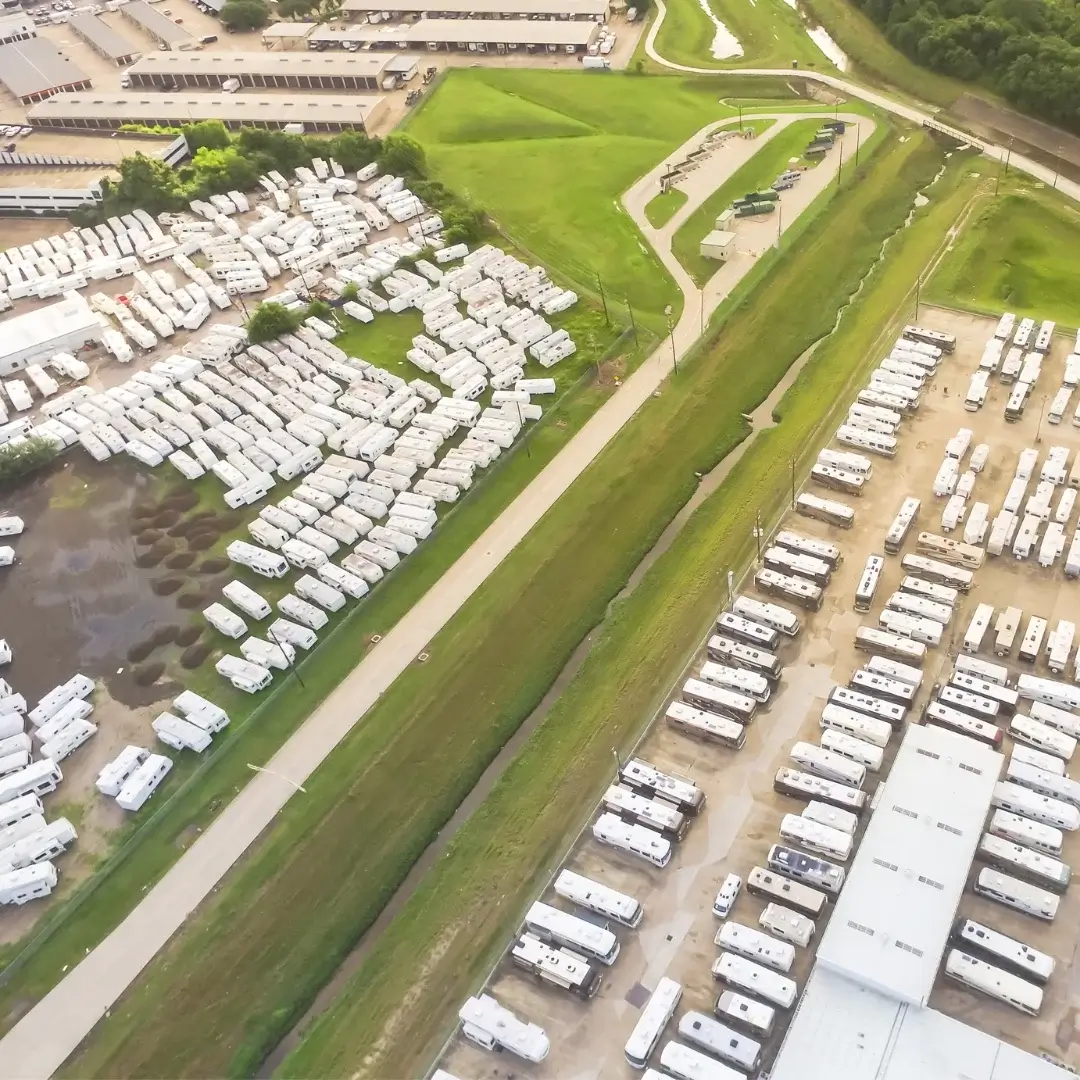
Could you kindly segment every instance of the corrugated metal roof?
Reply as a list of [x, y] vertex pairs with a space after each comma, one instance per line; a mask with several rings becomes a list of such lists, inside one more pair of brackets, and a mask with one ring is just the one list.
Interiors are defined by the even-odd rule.
[[227, 77], [238, 75], [288, 76], [313, 75], [324, 77], [347, 76], [363, 78], [378, 77], [394, 54], [354, 54], [346, 52], [315, 52], [306, 50], [293, 52], [159, 52], [145, 56], [128, 69], [131, 74], [163, 75], [180, 74], [212, 74]]
[[502, 19], [445, 19], [425, 18], [416, 22], [391, 27], [357, 24], [338, 29], [320, 27], [312, 33], [309, 41], [355, 41], [385, 47], [405, 46], [422, 47], [431, 42], [453, 45], [464, 43], [530, 45], [575, 45], [583, 48], [598, 34], [599, 23], [589, 21], [520, 20]]
[[1062, 1080], [1063, 1074], [1059, 1068], [944, 1014], [893, 999], [818, 966], [807, 981], [794, 1018], [771, 1071], [771, 1080]]
[[191, 34], [159, 11], [143, 0], [130, 0], [118, 8], [121, 13], [130, 18], [145, 29], [153, 36], [167, 43], [182, 44], [193, 39]]
[[73, 333], [86, 333], [87, 338], [101, 339], [102, 325], [86, 300], [76, 292], [64, 293], [63, 299], [45, 307], [6, 319], [3, 323], [4, 334], [0, 336], [0, 368], [4, 367], [4, 359], [9, 356], [15, 356]]
[[49, 42], [39, 37], [27, 39], [0, 45], [0, 79], [14, 96], [21, 98], [45, 92], [54, 88], [88, 81], [89, 77], [69, 59], [64, 56]]
[[111, 59], [118, 60], [131, 56], [140, 55], [141, 49], [124, 38], [110, 26], [93, 14], [83, 13], [71, 16], [69, 23], [77, 33]]
[[907, 731], [871, 819], [818, 951], [816, 962], [909, 1003], [926, 1004], [984, 824], [1003, 759], [1000, 754], [968, 738], [936, 727], [911, 725]]

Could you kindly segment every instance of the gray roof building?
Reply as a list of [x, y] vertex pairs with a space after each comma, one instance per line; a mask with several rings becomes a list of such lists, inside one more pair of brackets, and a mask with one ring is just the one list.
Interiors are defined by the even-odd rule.
[[420, 49], [428, 51], [435, 49], [508, 52], [533, 49], [583, 51], [599, 34], [599, 24], [591, 21], [472, 19], [442, 19], [427, 18], [414, 22], [391, 26], [357, 24], [338, 29], [319, 27], [309, 37], [310, 42], [327, 42], [331, 47], [351, 40], [373, 49]]
[[20, 12], [0, 16], [0, 44], [31, 38], [37, 36], [35, 23], [30, 15]]
[[69, 18], [69, 26], [96, 51], [107, 59], [119, 65], [128, 64], [141, 55], [141, 50], [118, 33], [110, 26], [92, 13], [80, 13]]
[[391, 16], [399, 19], [408, 15], [417, 15], [434, 18], [450, 17], [489, 18], [514, 20], [539, 16], [550, 19], [591, 20], [603, 20], [608, 16], [609, 0], [391, 0], [390, 4], [380, 6], [376, 0], [346, 0], [342, 8], [347, 14], [363, 16], [378, 11], [389, 11]]
[[316, 52], [306, 51], [298, 53], [266, 52], [160, 52], [146, 56], [127, 71], [132, 87], [155, 89], [190, 88], [218, 88], [228, 79], [238, 79], [243, 86], [259, 88], [331, 90], [378, 90], [381, 73], [392, 58], [385, 55]]
[[89, 89], [92, 85], [88, 76], [49, 42], [39, 36], [0, 45], [0, 79], [11, 93], [25, 105], [37, 102], [60, 92]]
[[302, 123], [306, 131], [333, 132], [352, 129], [363, 130], [377, 121], [386, 109], [386, 99], [378, 96], [353, 94], [341, 95], [171, 94], [128, 92], [120, 95], [97, 93], [65, 93], [42, 102], [29, 112], [28, 119], [33, 125], [69, 131], [115, 130], [125, 123], [135, 122], [150, 125], [176, 126], [208, 119], [220, 119], [228, 128], [259, 127], [276, 129], [292, 123]]
[[143, 0], [130, 0], [116, 8], [120, 13], [138, 26], [152, 38], [172, 49], [184, 47], [194, 41], [193, 35]]

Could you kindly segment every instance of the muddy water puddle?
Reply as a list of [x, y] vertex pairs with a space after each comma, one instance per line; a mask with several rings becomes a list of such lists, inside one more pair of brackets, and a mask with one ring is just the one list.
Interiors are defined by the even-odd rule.
[[150, 498], [152, 481], [133, 464], [113, 462], [101, 467], [88, 460], [74, 459], [0, 499], [2, 512], [19, 515], [25, 522], [24, 534], [9, 541], [16, 550], [17, 563], [0, 572], [0, 631], [14, 650], [14, 661], [1, 673], [31, 703], [76, 671], [105, 682], [112, 697], [128, 707], [144, 704], [162, 697], [162, 688], [140, 688], [133, 683], [127, 650], [162, 626], [179, 622], [175, 598], [154, 595], [150, 583], [161, 571], [137, 567], [130, 508], [139, 500]]

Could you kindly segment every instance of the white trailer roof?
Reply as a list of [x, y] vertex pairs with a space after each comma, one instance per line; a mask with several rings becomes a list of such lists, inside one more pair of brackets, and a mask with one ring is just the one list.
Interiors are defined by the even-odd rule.
[[576, 19], [595, 19], [608, 16], [609, 0], [394, 0], [388, 5], [381, 6], [373, 0], [345, 0], [343, 10], [348, 13], [365, 14], [377, 11], [388, 11], [396, 17], [405, 14], [419, 13], [436, 17], [486, 15], [493, 15], [503, 18], [524, 18], [535, 15]]
[[1061, 1080], [1065, 1074], [1056, 1066], [937, 1011], [905, 1003], [855, 983], [818, 965], [806, 983], [794, 1018], [770, 1074], [773, 1080], [988, 1080]]
[[5, 320], [3, 324], [4, 332], [0, 341], [0, 370], [5, 370], [5, 358], [36, 350], [50, 342], [72, 335], [85, 332], [87, 339], [100, 340], [103, 330], [102, 325], [84, 297], [76, 292], [67, 292], [61, 301]]
[[912, 725], [904, 738], [818, 950], [816, 963], [914, 1005], [927, 1003], [1004, 759], [1002, 755], [970, 739], [936, 727]]

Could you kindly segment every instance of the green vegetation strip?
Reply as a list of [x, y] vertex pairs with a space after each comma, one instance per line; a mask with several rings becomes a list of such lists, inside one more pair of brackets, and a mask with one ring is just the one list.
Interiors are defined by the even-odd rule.
[[1072, 327], [1080, 327], [1080, 265], [1075, 254], [1080, 251], [1080, 217], [1075, 208], [1048, 193], [1026, 196], [1012, 193], [988, 200], [942, 262], [925, 293], [932, 302], [995, 314], [1007, 309], [1037, 319], [1048, 318]]
[[[744, 305], [730, 334], [732, 347], [713, 350], [644, 409], [431, 644], [429, 661], [405, 674], [307, 785], [306, 798], [289, 803], [261, 847], [190, 925], [71, 1065], [71, 1075], [242, 1075], [254, 1069], [329, 977], [513, 731], [537, 704], [569, 656], [696, 485], [695, 473], [710, 470], [746, 433], [740, 414], [754, 408], [806, 347], [830, 327], [833, 314], [876, 254], [905, 166], [912, 159], [933, 168], [937, 154], [916, 155], [914, 138], [895, 152], [879, 202], [873, 197], [877, 175], [838, 197], [853, 217], [847, 272], [836, 265], [835, 244], [822, 226], [806, 244], [829, 260], [831, 273], [804, 274], [799, 261], [779, 265], [768, 294], [758, 306]], [[385, 1075], [411, 1075], [414, 1068], [399, 1062], [379, 1070]], [[797, 295], [797, 319], [779, 317]], [[132, 1037], [139, 1030], [155, 1030], [153, 1042]], [[231, 988], [227, 1000], [215, 991], [224, 981]]]
[[736, 115], [735, 107], [717, 102], [718, 87], [711, 79], [649, 79], [627, 74], [477, 68], [449, 71], [439, 91], [413, 115], [406, 130], [424, 146], [431, 173], [476, 205], [480, 205], [526, 249], [545, 264], [558, 267], [582, 289], [596, 294], [602, 287], [609, 302], [630, 303], [638, 319], [665, 333], [664, 308], [681, 308], [681, 294], [620, 203], [619, 196], [674, 149], [710, 122]]
[[[970, 184], [958, 181], [959, 167], [934, 187], [934, 200], [909, 229], [900, 229], [915, 192], [932, 178], [943, 160], [940, 149], [918, 135], [902, 145], [894, 139], [858, 187], [849, 188], [769, 278], [768, 287], [732, 317], [719, 338], [598, 462], [595, 473], [608, 472], [656, 427], [678, 423], [667, 410], [689, 390], [704, 397], [724, 427], [732, 423], [717, 386], [736, 390], [741, 372], [768, 357], [770, 379], [793, 361], [812, 340], [830, 329], [837, 308], [874, 263], [883, 239], [899, 229], [887, 262], [875, 272], [833, 338], [823, 345], [782, 402], [780, 426], [763, 434], [604, 625], [587, 660], [528, 744], [380, 940], [333, 1006], [279, 1071], [281, 1076], [419, 1076], [451, 1026], [456, 1009], [504, 948], [507, 937], [611, 774], [611, 747], [625, 747], [656, 707], [722, 601], [726, 568], [744, 566], [752, 554], [751, 528], [756, 511], [770, 520], [789, 497], [789, 461], [799, 456], [805, 469], [827, 418], [853, 386], [852, 375], [871, 360], [866, 351], [895, 312], [900, 300], [960, 212]], [[689, 434], [679, 426], [658, 454], [672, 477], [683, 472], [676, 462]], [[610, 540], [620, 536], [627, 521], [604, 508]], [[665, 481], [650, 469], [640, 485]], [[850, 241], [838, 249], [837, 230]]]
[[662, 228], [687, 201], [687, 196], [682, 190], [676, 187], [670, 187], [667, 191], [655, 196], [645, 207], [645, 214], [650, 224], [655, 228]]
[[665, 0], [667, 12], [655, 43], [656, 51], [666, 59], [689, 66], [727, 68], [743, 66], [790, 68], [793, 61], [798, 61], [801, 67], [832, 72], [837, 70], [808, 36], [797, 12], [781, 0], [755, 0], [754, 5], [735, 0], [703, 0], [737, 39], [743, 50], [740, 56], [723, 59], [713, 57], [712, 47], [717, 30], [698, 0]]
[[700, 288], [719, 268], [717, 261], [700, 256], [699, 243], [714, 227], [716, 217], [737, 198], [768, 187], [789, 167], [792, 158], [802, 163], [802, 152], [822, 125], [820, 118], [796, 121], [780, 131], [761, 147], [754, 157], [739, 169], [704, 202], [679, 228], [672, 239], [672, 252]]

